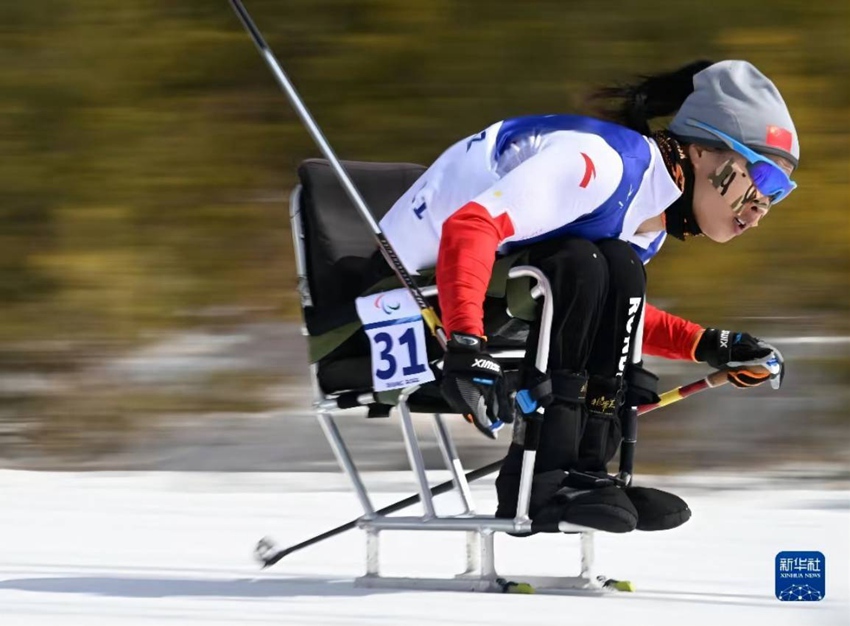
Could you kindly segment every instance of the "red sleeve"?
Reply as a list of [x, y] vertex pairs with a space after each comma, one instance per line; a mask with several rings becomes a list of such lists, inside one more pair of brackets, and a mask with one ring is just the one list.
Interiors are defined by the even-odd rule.
[[483, 336], [483, 302], [490, 279], [497, 249], [501, 241], [514, 234], [514, 226], [506, 213], [495, 218], [480, 204], [469, 202], [448, 218], [443, 224], [436, 270], [436, 276], [443, 324], [447, 333], [459, 332]]
[[646, 306], [643, 339], [643, 353], [650, 355], [673, 359], [694, 361], [694, 351], [704, 329], [697, 324], [658, 309], [647, 302]]

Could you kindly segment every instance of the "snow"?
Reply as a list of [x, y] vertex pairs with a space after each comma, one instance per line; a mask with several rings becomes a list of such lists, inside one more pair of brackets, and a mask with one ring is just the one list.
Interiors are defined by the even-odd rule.
[[[43, 473], [0, 470], [0, 626], [70, 626], [311, 624], [332, 626], [445, 624], [465, 626], [599, 624], [651, 625], [789, 624], [850, 625], [850, 496], [843, 490], [776, 489], [770, 480], [726, 481], [720, 490], [706, 488], [718, 482], [711, 477], [691, 477], [675, 490], [689, 501], [695, 517], [685, 526], [667, 533], [596, 534], [596, 571], [636, 583], [637, 593], [609, 593], [600, 597], [571, 595], [510, 595], [358, 589], [351, 580], [363, 572], [364, 544], [361, 532], [353, 531], [293, 554], [269, 570], [260, 571], [250, 555], [257, 540], [268, 533], [287, 546], [357, 516], [357, 502], [339, 475], [323, 473]], [[450, 575], [462, 570], [461, 536], [447, 533], [386, 533], [383, 540], [385, 574]], [[509, 574], [570, 575], [578, 570], [578, 539], [568, 536], [537, 536], [527, 539], [497, 537], [498, 567]], [[826, 556], [826, 597], [822, 602], [784, 603], [774, 598], [774, 557], [784, 550], [819, 550]], [[374, 504], [379, 507], [415, 492], [404, 473], [374, 473], [363, 476], [375, 493]], [[480, 511], [493, 510], [492, 480], [472, 486]], [[646, 477], [640, 484], [663, 487], [664, 480]], [[453, 507], [453, 500], [438, 497], [437, 507]], [[434, 482], [445, 478], [435, 471]]]

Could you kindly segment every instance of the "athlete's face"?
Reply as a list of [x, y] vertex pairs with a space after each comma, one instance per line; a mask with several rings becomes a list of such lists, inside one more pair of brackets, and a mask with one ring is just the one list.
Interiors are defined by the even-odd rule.
[[[757, 191], [747, 173], [746, 160], [736, 152], [711, 149], [692, 144], [687, 147], [693, 164], [695, 176], [693, 203], [694, 213], [698, 226], [705, 235], [714, 241], [724, 243], [758, 225], [770, 208], [769, 200]], [[782, 159], [773, 159], [790, 174], [792, 167]]]

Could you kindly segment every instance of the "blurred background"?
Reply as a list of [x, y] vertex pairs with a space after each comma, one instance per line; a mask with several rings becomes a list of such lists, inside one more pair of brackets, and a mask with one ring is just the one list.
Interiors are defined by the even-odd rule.
[[[309, 410], [306, 347], [300, 335], [287, 202], [299, 161], [319, 155], [225, 0], [29, 0], [0, 7], [0, 466], [29, 468], [262, 469], [333, 469], [335, 465]], [[340, 157], [359, 160], [430, 162], [452, 142], [504, 117], [535, 113], [588, 112], [586, 97], [596, 87], [675, 67], [697, 58], [750, 60], [775, 81], [792, 111], [803, 146], [798, 191], [755, 231], [723, 248], [708, 241], [670, 242], [648, 269], [650, 297], [659, 306], [704, 324], [749, 331], [776, 343], [788, 360], [787, 383], [780, 392], [716, 390], [654, 414], [642, 422], [637, 469], [658, 472], [707, 468], [807, 467], [816, 472], [850, 474], [850, 318], [850, 215], [846, 200], [850, 194], [850, 3], [827, 0], [719, 0], [703, 3], [524, 0], [248, 0], [247, 6]], [[342, 424], [369, 467], [400, 467], [404, 459], [396, 421], [350, 419]], [[507, 443], [489, 444], [465, 425], [458, 426], [463, 456], [474, 463], [496, 459]], [[704, 366], [652, 361], [665, 389], [707, 374]]]

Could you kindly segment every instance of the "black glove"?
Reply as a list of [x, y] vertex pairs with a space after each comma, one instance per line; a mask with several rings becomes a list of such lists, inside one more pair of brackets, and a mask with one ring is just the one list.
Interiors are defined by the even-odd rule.
[[473, 335], [458, 333], [452, 333], [444, 360], [443, 375], [441, 390], [445, 399], [453, 409], [460, 413], [488, 438], [495, 439], [498, 431], [507, 422], [512, 421], [513, 411], [504, 388], [502, 368], [486, 351], [486, 339]]
[[780, 352], [771, 345], [746, 333], [708, 328], [704, 332], [695, 349], [695, 357], [697, 361], [703, 361], [716, 368], [728, 369], [729, 381], [736, 386], [742, 388], [757, 386], [769, 380], [773, 389], [779, 389], [784, 377], [784, 360]]

